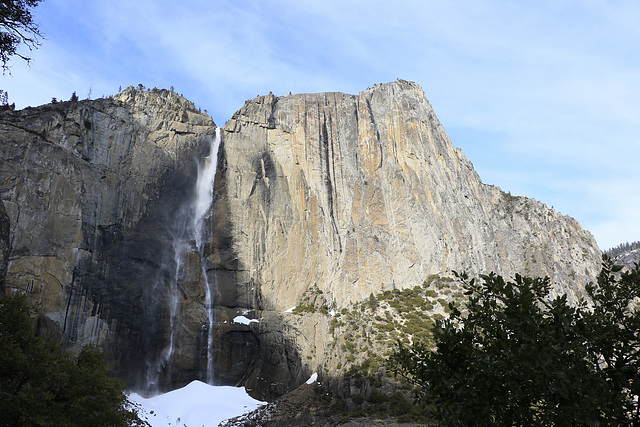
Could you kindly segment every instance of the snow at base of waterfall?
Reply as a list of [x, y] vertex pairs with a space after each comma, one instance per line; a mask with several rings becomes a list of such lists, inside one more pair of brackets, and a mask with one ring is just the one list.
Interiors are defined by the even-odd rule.
[[221, 421], [250, 412], [266, 404], [250, 397], [243, 388], [227, 386], [211, 386], [199, 381], [193, 381], [185, 387], [163, 394], [148, 398], [144, 398], [136, 393], [129, 394], [129, 400], [136, 408], [141, 419], [148, 422], [153, 427], [184, 427], [218, 426]]

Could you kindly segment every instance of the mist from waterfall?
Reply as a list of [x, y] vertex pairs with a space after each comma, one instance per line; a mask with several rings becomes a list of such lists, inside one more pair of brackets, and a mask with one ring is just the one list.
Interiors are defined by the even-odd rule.
[[216, 135], [211, 147], [210, 154], [205, 160], [204, 167], [199, 171], [196, 186], [196, 197], [194, 205], [193, 226], [195, 233], [196, 246], [200, 257], [202, 272], [205, 281], [206, 301], [206, 307], [208, 319], [207, 338], [207, 355], [206, 382], [213, 385], [213, 377], [214, 373], [213, 364], [213, 338], [215, 319], [215, 314], [214, 307], [215, 303], [214, 298], [217, 294], [217, 286], [215, 275], [211, 284], [206, 269], [206, 261], [204, 253], [204, 221], [210, 216], [214, 198], [214, 194], [215, 178], [217, 167], [218, 152], [220, 143], [220, 128], [216, 128]]
[[147, 389], [153, 391], [159, 388], [161, 375], [167, 370], [175, 350], [180, 324], [180, 304], [181, 300], [180, 279], [186, 255], [195, 248], [200, 257], [200, 262], [205, 285], [205, 302], [207, 339], [206, 343], [207, 349], [206, 382], [212, 385], [214, 376], [213, 360], [214, 352], [213, 340], [215, 321], [215, 308], [217, 293], [216, 279], [210, 280], [207, 274], [205, 253], [206, 231], [205, 222], [211, 216], [214, 197], [215, 178], [220, 140], [220, 128], [217, 127], [215, 137], [211, 141], [210, 151], [203, 164], [198, 170], [194, 197], [191, 203], [180, 207], [176, 213], [170, 233], [171, 237], [171, 245], [165, 253], [161, 272], [151, 288], [152, 301], [150, 310], [161, 310], [163, 296], [168, 299], [169, 309], [169, 341], [160, 355], [156, 358], [149, 361], [146, 375]]

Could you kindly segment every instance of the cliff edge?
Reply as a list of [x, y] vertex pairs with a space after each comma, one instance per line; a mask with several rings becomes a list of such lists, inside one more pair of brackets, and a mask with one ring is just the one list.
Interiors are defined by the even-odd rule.
[[[9, 221], [2, 221], [7, 251], [6, 289], [25, 292], [43, 308], [38, 324], [73, 352], [92, 342], [108, 348], [116, 373], [138, 388], [148, 387], [152, 373], [163, 387], [174, 387], [204, 376], [210, 346], [215, 346], [215, 380], [223, 384], [245, 384], [258, 397], [273, 397], [295, 388], [316, 372], [329, 381], [342, 375], [340, 347], [347, 338], [334, 335], [336, 315], [380, 293], [411, 288], [459, 270], [551, 277], [556, 292], [576, 298], [600, 270], [600, 252], [592, 235], [572, 219], [532, 199], [512, 196], [496, 187], [483, 184], [462, 151], [454, 148], [419, 85], [400, 80], [375, 86], [356, 95], [327, 93], [256, 97], [235, 113], [222, 131], [211, 216], [206, 217], [204, 257], [183, 232], [185, 212], [192, 208], [197, 174], [217, 129], [212, 119], [173, 91], [129, 88], [111, 98], [61, 103], [0, 113], [0, 193]], [[216, 286], [213, 342], [208, 342], [209, 309], [206, 305], [206, 282]]]
[[[517, 273], [549, 277], [560, 287], [567, 283], [586, 284], [599, 270], [600, 252], [592, 235], [576, 221], [532, 199], [512, 196], [493, 186], [484, 185], [461, 150], [454, 148], [419, 85], [401, 80], [379, 85], [353, 96], [341, 93], [306, 94], [278, 97], [270, 95], [248, 101], [224, 127], [223, 162], [218, 219], [227, 221], [235, 264], [226, 269], [240, 271], [235, 285], [258, 284], [264, 309], [284, 310], [297, 304], [302, 294], [314, 285], [327, 294], [338, 309], [368, 297], [371, 292], [414, 286], [432, 274], [449, 274], [452, 269], [474, 272], [495, 272], [508, 276]], [[577, 289], [558, 289], [575, 296]], [[216, 259], [225, 260], [224, 252]]]

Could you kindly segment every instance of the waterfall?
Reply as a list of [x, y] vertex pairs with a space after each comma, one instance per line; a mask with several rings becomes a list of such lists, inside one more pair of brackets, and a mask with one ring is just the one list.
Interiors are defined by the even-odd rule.
[[202, 272], [205, 281], [206, 301], [205, 307], [207, 311], [208, 322], [207, 335], [207, 354], [206, 381], [209, 385], [213, 383], [213, 338], [215, 318], [214, 306], [215, 304], [214, 297], [217, 293], [217, 285], [215, 276], [211, 284], [206, 271], [206, 260], [204, 254], [204, 221], [210, 214], [211, 208], [213, 204], [214, 194], [215, 177], [217, 166], [218, 153], [220, 142], [220, 128], [217, 128], [215, 138], [212, 143], [211, 147], [210, 154], [205, 160], [204, 167], [199, 172], [196, 187], [196, 197], [194, 205], [193, 228], [195, 232], [195, 240], [197, 249], [200, 257]]
[[[180, 306], [181, 294], [179, 282], [186, 254], [193, 249], [193, 243], [200, 257], [200, 262], [205, 284], [205, 309], [208, 320], [207, 329], [207, 350], [206, 383], [213, 384], [213, 339], [215, 320], [215, 298], [217, 294], [217, 284], [215, 278], [211, 282], [207, 276], [205, 253], [206, 231], [205, 222], [211, 214], [214, 197], [215, 176], [217, 168], [218, 151], [221, 139], [220, 128], [216, 128], [215, 138], [211, 141], [210, 152], [198, 170], [196, 186], [192, 203], [181, 207], [176, 214], [170, 231], [171, 239], [171, 249], [166, 251], [165, 256], [159, 277], [152, 286], [151, 293], [153, 297], [151, 310], [160, 310], [163, 294], [168, 298], [169, 308], [169, 323], [170, 331], [168, 343], [158, 358], [148, 362], [146, 381], [148, 390], [158, 390], [161, 374], [166, 370], [175, 351], [180, 319]], [[167, 278], [166, 271], [170, 272]]]

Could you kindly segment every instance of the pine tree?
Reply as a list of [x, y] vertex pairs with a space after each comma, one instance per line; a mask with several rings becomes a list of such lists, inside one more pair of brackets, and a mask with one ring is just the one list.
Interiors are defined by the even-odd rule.
[[126, 397], [123, 393], [123, 384], [118, 380], [107, 376], [103, 354], [93, 347], [85, 347], [76, 359], [63, 351], [59, 345], [45, 342], [42, 337], [36, 337], [32, 324], [30, 307], [24, 295], [9, 295], [0, 298], [0, 410], [3, 426], [119, 426], [142, 425], [135, 413], [127, 408]]
[[481, 276], [480, 280], [470, 279], [464, 274], [460, 276], [469, 298], [465, 307], [450, 306], [452, 313], [450, 317], [437, 322], [433, 331], [435, 349], [417, 341], [408, 347], [399, 342], [389, 362], [393, 370], [417, 386], [417, 396], [425, 406], [434, 408], [435, 419], [445, 426], [485, 426], [496, 425], [525, 426], [640, 425], [640, 312], [636, 303], [640, 295], [640, 270], [638, 265], [626, 272], [603, 255], [603, 268], [595, 283], [586, 287], [587, 299], [576, 305], [568, 304], [566, 295], [550, 298], [550, 280], [517, 276], [512, 283], [494, 274]]
[[18, 52], [19, 45], [25, 44], [29, 50], [36, 48], [41, 44], [39, 40], [43, 38], [37, 25], [33, 20], [31, 13], [31, 9], [35, 8], [41, 0], [13, 0], [0, 2], [0, 61], [5, 72], [9, 69], [8, 63], [11, 57], [15, 55], [29, 62], [30, 58]]

